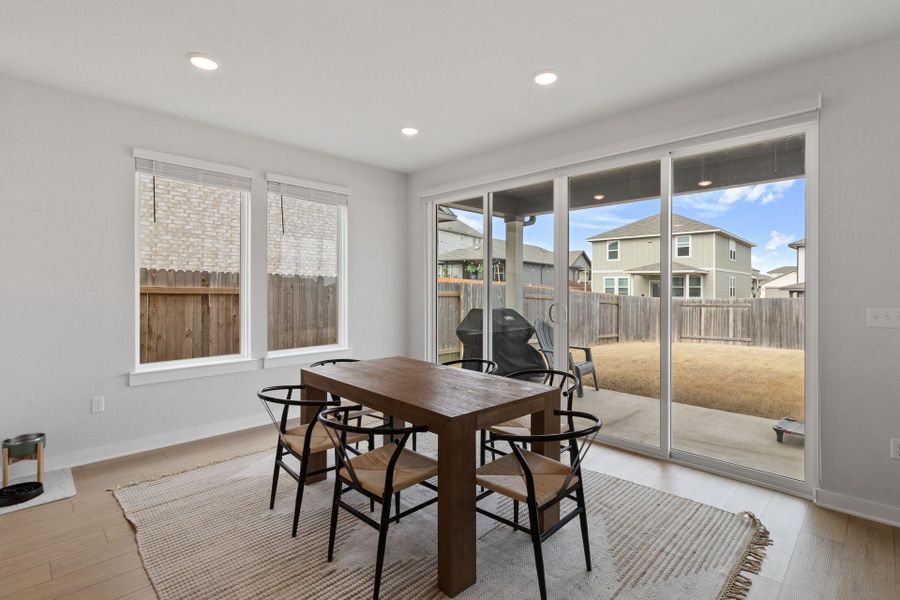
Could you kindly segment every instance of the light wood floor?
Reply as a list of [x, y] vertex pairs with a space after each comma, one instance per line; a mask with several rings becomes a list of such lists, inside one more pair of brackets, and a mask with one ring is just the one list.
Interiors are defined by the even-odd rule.
[[[176, 471], [273, 445], [272, 430], [260, 428], [81, 467], [75, 470], [76, 497], [0, 517], [0, 598], [109, 600], [114, 599], [147, 600], [156, 598], [139, 558], [132, 529], [108, 489], [115, 486]], [[598, 445], [589, 453], [588, 464], [591, 468], [731, 511], [750, 510], [759, 516], [775, 538], [760, 576], [756, 577], [750, 598], [757, 600], [900, 599], [900, 530], [811, 506], [810, 502], [676, 465]]]

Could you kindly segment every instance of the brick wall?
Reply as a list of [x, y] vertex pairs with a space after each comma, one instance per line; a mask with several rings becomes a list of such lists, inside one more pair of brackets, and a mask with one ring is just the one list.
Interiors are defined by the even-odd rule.
[[[168, 269], [198, 271], [240, 272], [240, 192], [156, 177], [156, 218], [154, 223], [154, 192], [152, 176], [142, 174], [139, 178], [140, 218], [140, 267], [150, 269]], [[338, 268], [338, 241], [337, 236], [338, 210], [336, 206], [284, 197], [284, 232], [282, 232], [282, 204], [280, 195], [267, 194], [267, 261], [269, 274], [336, 277]]]

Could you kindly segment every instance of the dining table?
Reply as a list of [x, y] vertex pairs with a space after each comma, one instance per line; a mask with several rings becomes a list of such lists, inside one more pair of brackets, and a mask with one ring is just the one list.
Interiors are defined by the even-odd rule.
[[[378, 411], [399, 421], [425, 426], [438, 437], [438, 488], [437, 517], [438, 588], [448, 596], [455, 596], [476, 582], [477, 572], [476, 539], [476, 455], [478, 431], [526, 415], [531, 415], [532, 434], [560, 433], [560, 418], [553, 413], [560, 408], [560, 389], [539, 383], [503, 377], [460, 368], [449, 367], [407, 357], [393, 357], [338, 363], [300, 370], [303, 399], [322, 400], [333, 394]], [[556, 460], [561, 456], [559, 442], [534, 444], [531, 450]], [[542, 512], [539, 524], [543, 531], [559, 521], [559, 504]], [[310, 456], [310, 470], [325, 468], [326, 452]], [[303, 408], [300, 420], [307, 422], [315, 415], [315, 408]], [[309, 483], [326, 478], [324, 473], [308, 480]]]

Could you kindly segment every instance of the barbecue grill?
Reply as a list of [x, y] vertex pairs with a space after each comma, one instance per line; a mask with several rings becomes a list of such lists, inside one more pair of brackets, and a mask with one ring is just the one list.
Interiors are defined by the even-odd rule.
[[[545, 368], [546, 364], [541, 353], [528, 342], [534, 334], [534, 328], [521, 314], [510, 308], [498, 308], [492, 310], [493, 348], [492, 360], [498, 364], [497, 375], [505, 376], [513, 372], [526, 369]], [[483, 320], [483, 310], [475, 308], [469, 311], [457, 328], [456, 333], [463, 346], [463, 358], [482, 358]]]

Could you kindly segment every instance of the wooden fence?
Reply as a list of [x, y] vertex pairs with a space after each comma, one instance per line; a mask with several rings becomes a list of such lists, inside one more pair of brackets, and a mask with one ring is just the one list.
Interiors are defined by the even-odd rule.
[[[140, 269], [140, 360], [142, 364], [163, 361], [240, 353], [240, 295], [239, 274], [235, 273]], [[268, 330], [269, 350], [275, 350], [337, 343], [338, 297], [334, 278], [270, 275], [268, 279]]]
[[[742, 345], [789, 349], [803, 349], [804, 314], [803, 300], [798, 298], [766, 299], [719, 299], [677, 298], [673, 300], [672, 315], [673, 342]], [[660, 302], [658, 298], [613, 295], [580, 291], [569, 289], [569, 333], [571, 345], [588, 346], [614, 342], [655, 341], [659, 340], [659, 312]], [[449, 360], [459, 356], [461, 348], [455, 329], [470, 309], [482, 307], [481, 283], [446, 279], [438, 281], [437, 318], [438, 360]], [[523, 316], [530, 322], [547, 318], [549, 306], [553, 303], [552, 289], [545, 286], [525, 286]], [[493, 306], [503, 306], [505, 299], [505, 284], [495, 282], [490, 286]]]

